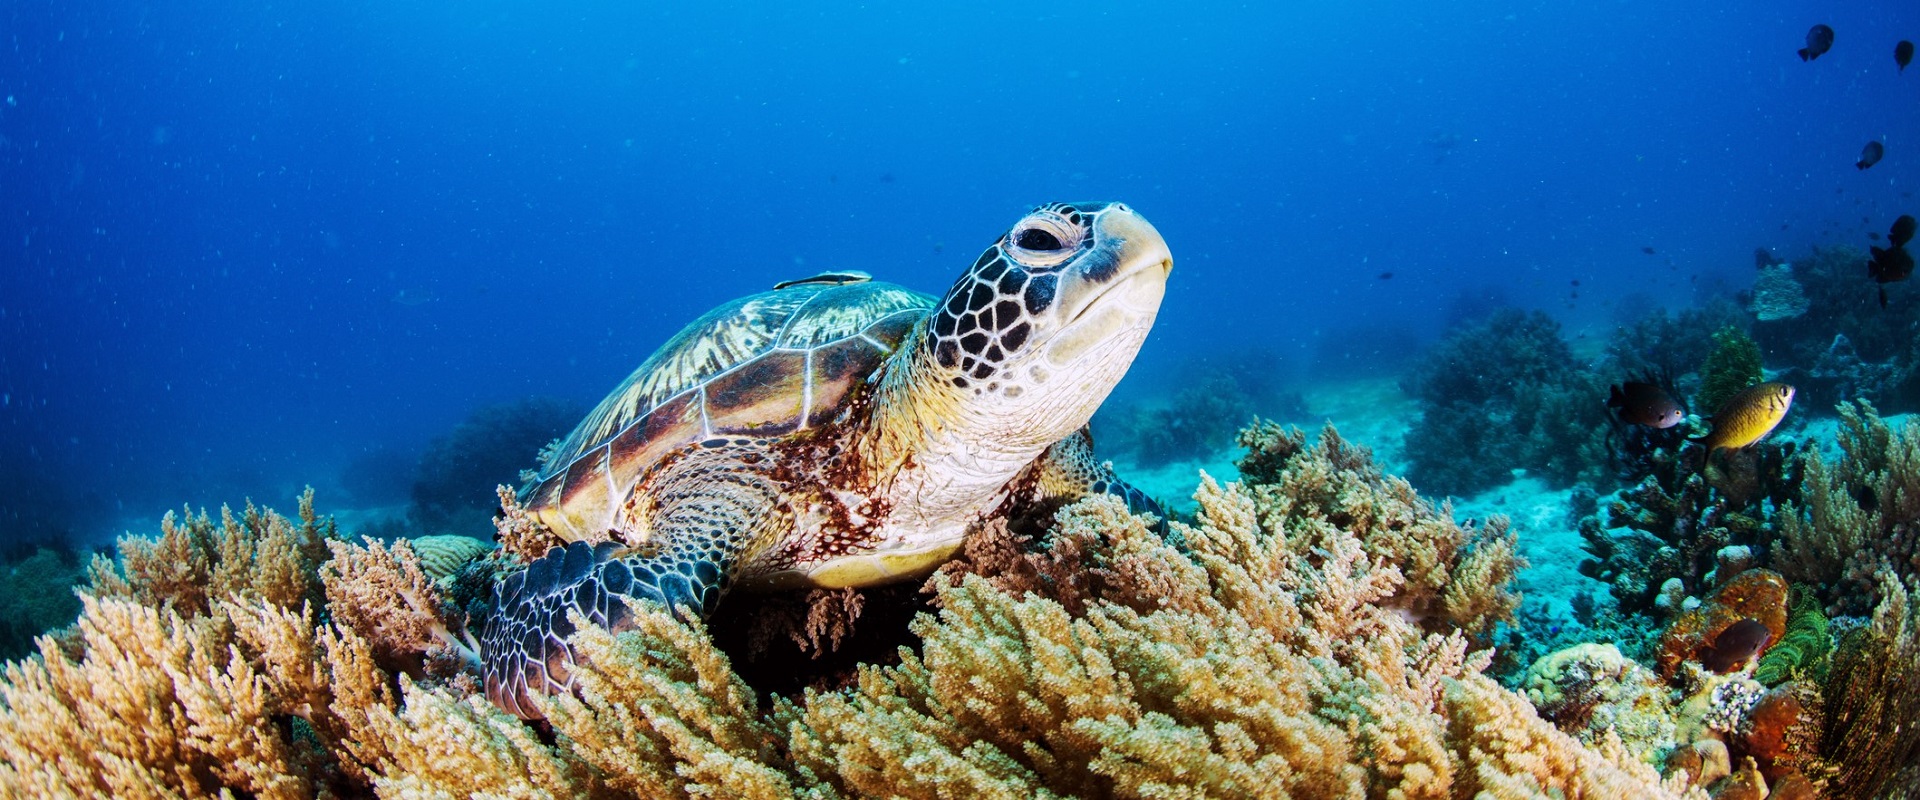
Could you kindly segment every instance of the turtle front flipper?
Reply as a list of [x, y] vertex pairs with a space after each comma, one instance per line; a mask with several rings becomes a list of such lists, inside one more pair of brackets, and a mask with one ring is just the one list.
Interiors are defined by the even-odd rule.
[[1043, 501], [1057, 501], [1063, 504], [1091, 495], [1108, 494], [1123, 499], [1132, 514], [1152, 514], [1157, 520], [1153, 530], [1164, 535], [1169, 531], [1167, 514], [1157, 501], [1119, 477], [1108, 464], [1095, 459], [1092, 437], [1089, 428], [1084, 427], [1050, 447], [1039, 460], [1039, 492]]
[[575, 657], [568, 639], [575, 629], [568, 610], [578, 611], [587, 622], [615, 631], [631, 628], [630, 611], [623, 598], [657, 602], [675, 613], [702, 616], [711, 611], [741, 565], [765, 548], [778, 521], [778, 486], [756, 465], [750, 441], [716, 440], [691, 447], [633, 490], [636, 498], [646, 498], [628, 517], [638, 530], [623, 533], [646, 540], [640, 545], [577, 542], [554, 548], [521, 571], [508, 576], [495, 587], [493, 612], [486, 623], [481, 641], [485, 691], [488, 699], [502, 709], [528, 720], [542, 717], [530, 697], [572, 692]]

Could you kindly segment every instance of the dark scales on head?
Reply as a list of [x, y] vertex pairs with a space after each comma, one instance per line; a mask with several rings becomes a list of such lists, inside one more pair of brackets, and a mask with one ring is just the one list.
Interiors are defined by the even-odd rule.
[[1726, 674], [1743, 668], [1755, 658], [1773, 638], [1771, 632], [1763, 623], [1751, 618], [1745, 618], [1723, 629], [1710, 646], [1699, 656], [1702, 665], [1718, 674]]

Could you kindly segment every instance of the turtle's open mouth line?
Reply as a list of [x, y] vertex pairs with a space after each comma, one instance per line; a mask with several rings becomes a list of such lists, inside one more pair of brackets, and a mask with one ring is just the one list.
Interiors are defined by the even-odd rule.
[[1108, 282], [1101, 290], [1080, 307], [1069, 320], [1069, 324], [1079, 321], [1094, 309], [1102, 306], [1107, 294], [1132, 286], [1134, 282], [1158, 270], [1157, 279], [1163, 281], [1171, 274], [1172, 258], [1165, 258], [1156, 262], [1152, 262], [1135, 267], [1117, 278]]

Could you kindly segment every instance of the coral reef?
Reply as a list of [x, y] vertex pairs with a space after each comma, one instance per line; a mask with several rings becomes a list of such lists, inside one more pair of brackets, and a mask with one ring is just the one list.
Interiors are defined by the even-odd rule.
[[1789, 368], [1782, 377], [1796, 386], [1798, 401], [1818, 408], [1828, 408], [1842, 402], [1880, 398], [1889, 398], [1899, 402], [1907, 390], [1902, 387], [1912, 378], [1911, 369], [1894, 362], [1869, 362], [1862, 358], [1846, 334], [1835, 334], [1830, 345], [1813, 361], [1810, 368]]
[[1792, 366], [1780, 378], [1809, 392], [1801, 399], [1825, 407], [1844, 400], [1868, 400], [1885, 409], [1900, 411], [1920, 410], [1920, 341], [1914, 334], [1920, 327], [1920, 303], [1898, 301], [1883, 309], [1877, 303], [1873, 284], [1865, 278], [1867, 254], [1853, 247], [1815, 248], [1805, 257], [1796, 260], [1792, 268], [1804, 291], [1809, 311], [1797, 317], [1753, 325], [1752, 333], [1770, 362]]
[[1750, 336], [1738, 327], [1728, 326], [1713, 334], [1714, 347], [1701, 368], [1701, 387], [1696, 397], [1696, 407], [1706, 414], [1718, 413], [1726, 401], [1744, 389], [1764, 379], [1760, 351]]
[[1744, 620], [1752, 620], [1764, 625], [1770, 636], [1768, 642], [1778, 642], [1787, 628], [1789, 585], [1779, 574], [1768, 570], [1755, 569], [1737, 575], [1697, 607], [1680, 614], [1664, 631], [1655, 661], [1663, 678], [1673, 679], [1683, 664], [1699, 661], [1704, 651], [1714, 648], [1724, 631]]
[[[1633, 613], [1678, 611], [1679, 603], [1655, 604], [1664, 586], [1679, 593], [1675, 601], [1704, 595], [1745, 568], [1759, 563], [1751, 555], [1772, 539], [1770, 511], [1793, 499], [1801, 490], [1802, 460], [1795, 458], [1797, 448], [1789, 441], [1767, 442], [1722, 454], [1715, 469], [1701, 470], [1707, 458], [1700, 444], [1690, 443], [1673, 453], [1655, 453], [1647, 478], [1608, 501], [1605, 525], [1597, 516], [1582, 519], [1578, 527], [1590, 558], [1579, 565], [1582, 573], [1606, 583], [1623, 611]], [[1735, 569], [1720, 570], [1723, 561]]]
[[1886, 571], [1904, 579], [1920, 574], [1920, 419], [1910, 418], [1896, 430], [1880, 417], [1873, 405], [1864, 401], [1839, 405], [1841, 425], [1837, 438], [1844, 457], [1831, 466], [1817, 450], [1810, 448], [1804, 457], [1805, 473], [1798, 493], [1777, 514], [1772, 563], [1788, 578], [1811, 585], [1830, 614], [1861, 614], [1874, 607], [1879, 572]]
[[0, 562], [0, 659], [17, 658], [33, 651], [33, 638], [45, 631], [71, 623], [81, 610], [81, 605], [71, 588], [83, 580], [84, 570], [78, 554], [69, 549], [57, 549], [40, 546], [22, 557]]
[[1329, 430], [1311, 447], [1297, 430], [1256, 429], [1246, 484], [1202, 484], [1195, 525], [1175, 524], [1171, 543], [1105, 496], [1068, 507], [1047, 540], [1072, 543], [1090, 578], [1074, 580], [1056, 550], [1020, 552], [1034, 568], [1017, 590], [972, 573], [934, 582], [939, 610], [912, 623], [920, 646], [898, 650], [896, 664], [861, 666], [852, 686], [764, 698], [740, 677], [701, 624], [637, 605], [631, 630], [577, 632], [579, 694], [543, 701], [551, 736], [484, 703], [462, 673], [436, 674], [430, 652], [457, 646], [463, 620], [406, 545], [346, 544], [303, 507], [300, 523], [258, 512], [169, 523], [159, 539], [122, 541], [123, 566], [95, 565], [96, 585], [71, 639], [42, 638], [40, 657], [8, 665], [0, 693], [0, 787], [13, 794], [293, 798], [323, 796], [815, 797], [1256, 796], [1443, 798], [1472, 796], [1671, 797], [1682, 791], [1610, 739], [1589, 748], [1538, 717], [1529, 702], [1480, 674], [1489, 657], [1471, 637], [1511, 612], [1512, 541], [1503, 528], [1458, 526]]
[[1402, 384], [1421, 408], [1421, 416], [1406, 435], [1409, 478], [1431, 492], [1465, 495], [1507, 481], [1515, 469], [1525, 469], [1561, 485], [1602, 477], [1607, 419], [1601, 402], [1606, 396], [1606, 383], [1578, 366], [1556, 323], [1542, 313], [1501, 309], [1482, 321], [1459, 329], [1437, 344]]
[[447, 580], [466, 563], [484, 555], [493, 549], [492, 545], [485, 541], [462, 535], [441, 535], [413, 538], [406, 542], [414, 554], [421, 569], [430, 580], [437, 581]]
[[1760, 322], [1775, 322], [1799, 317], [1807, 313], [1810, 303], [1800, 282], [1795, 279], [1791, 264], [1782, 262], [1761, 267], [1756, 278], [1748, 308]]
[[[1723, 298], [1670, 315], [1663, 309], [1655, 308], [1645, 315], [1623, 321], [1608, 340], [1603, 361], [1607, 374], [1642, 375], [1691, 370], [1704, 363], [1714, 348], [1711, 332], [1746, 323], [1747, 315], [1742, 309]], [[1695, 409], [1710, 413], [1713, 409]]]
[[1138, 466], [1149, 467], [1210, 456], [1256, 415], [1294, 420], [1307, 416], [1304, 400], [1298, 392], [1286, 389], [1275, 376], [1279, 356], [1265, 351], [1255, 350], [1187, 362], [1174, 370], [1174, 377], [1163, 384], [1180, 387], [1168, 397], [1144, 402], [1109, 404], [1096, 415], [1094, 426], [1103, 453], [1128, 456]]
[[492, 488], [501, 484], [517, 484], [521, 471], [547, 443], [567, 432], [583, 416], [586, 410], [571, 402], [536, 398], [479, 408], [447, 435], [431, 442], [420, 459], [412, 490], [408, 519], [414, 535], [463, 533], [476, 536], [492, 529], [491, 520], [495, 510]]
[[[1615, 736], [1635, 758], [1651, 762], [1675, 747], [1674, 711], [1664, 683], [1651, 671], [1623, 655], [1613, 644], [1586, 643], [1555, 651], [1536, 660], [1523, 679], [1524, 692], [1542, 716], [1588, 745], [1598, 745]], [[1692, 774], [1701, 775], [1698, 766]]]
[[1137, 464], [1149, 467], [1206, 455], [1257, 413], [1254, 401], [1227, 372], [1211, 372], [1180, 388], [1164, 404], [1135, 404], [1118, 411], [1104, 412], [1095, 420], [1095, 430], [1106, 452], [1129, 454]]
[[1261, 505], [1278, 509], [1282, 516], [1270, 524], [1292, 537], [1333, 529], [1355, 534], [1370, 556], [1392, 559], [1403, 575], [1402, 587], [1389, 602], [1433, 626], [1432, 630], [1459, 629], [1484, 641], [1496, 623], [1509, 622], [1521, 598], [1508, 588], [1516, 571], [1524, 566], [1506, 518], [1495, 517], [1480, 526], [1455, 522], [1449, 502], [1434, 508], [1403, 479], [1385, 474], [1373, 461], [1370, 449], [1344, 441], [1330, 422], [1309, 447], [1304, 431], [1258, 420], [1239, 435], [1238, 443], [1249, 450], [1236, 466]]
[[1849, 634], [1836, 651], [1823, 695], [1828, 722], [1819, 743], [1820, 762], [1807, 770], [1826, 777], [1833, 797], [1913, 796], [1920, 791], [1920, 726], [1913, 723], [1920, 718], [1920, 581], [1902, 581], [1883, 571], [1879, 577], [1882, 599], [1873, 612], [1871, 623]]

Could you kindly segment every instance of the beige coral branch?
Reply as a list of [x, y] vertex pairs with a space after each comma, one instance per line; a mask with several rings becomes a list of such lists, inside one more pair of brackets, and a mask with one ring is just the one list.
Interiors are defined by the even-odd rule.
[[478, 646], [467, 630], [463, 614], [442, 604], [430, 579], [423, 571], [409, 544], [402, 539], [390, 547], [369, 538], [363, 546], [337, 541], [327, 542], [335, 557], [320, 570], [328, 602], [336, 622], [349, 626], [372, 643], [384, 666], [414, 673], [439, 659], [478, 668]]

